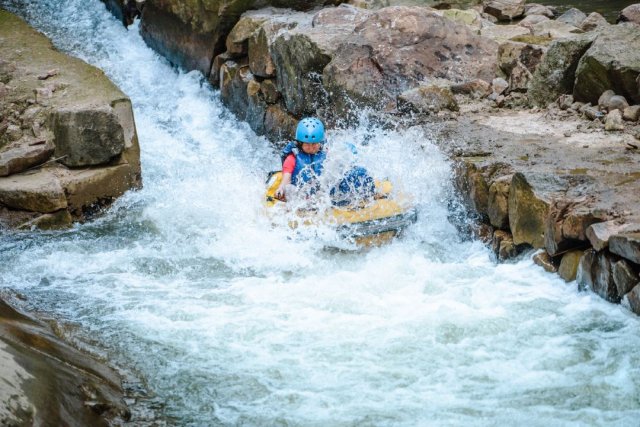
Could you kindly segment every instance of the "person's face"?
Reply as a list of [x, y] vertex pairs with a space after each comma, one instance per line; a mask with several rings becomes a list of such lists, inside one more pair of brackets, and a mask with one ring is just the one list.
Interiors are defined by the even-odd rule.
[[302, 143], [302, 151], [308, 154], [317, 154], [321, 147], [321, 143]]

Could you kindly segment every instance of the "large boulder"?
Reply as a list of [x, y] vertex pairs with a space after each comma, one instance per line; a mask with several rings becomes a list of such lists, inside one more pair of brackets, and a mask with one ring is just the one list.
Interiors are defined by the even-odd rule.
[[629, 22], [636, 25], [640, 25], [640, 4], [632, 4], [621, 11], [617, 20], [618, 23], [623, 22]]
[[213, 58], [223, 52], [227, 35], [245, 11], [270, 6], [303, 10], [309, 10], [319, 6], [339, 4], [344, 0], [189, 0], [156, 0], [152, 2], [146, 2], [142, 14], [141, 32], [147, 44], [174, 63], [189, 70], [196, 69], [208, 76]]
[[396, 95], [438, 78], [446, 79], [455, 83], [479, 78], [489, 82], [494, 77], [496, 69], [496, 43], [473, 33], [467, 26], [453, 23], [427, 8], [389, 7], [375, 12], [355, 28], [355, 34], [342, 44], [324, 70], [323, 81], [325, 87], [338, 106], [367, 105], [378, 107], [393, 107]]
[[[17, 128], [15, 134], [0, 136], [0, 177], [0, 212], [11, 209], [11, 219], [0, 218], [0, 223], [10, 226], [20, 226], [19, 218], [34, 219], [33, 225], [58, 223], [81, 219], [97, 204], [104, 206], [131, 188], [138, 188], [141, 183], [139, 149], [131, 102], [100, 70], [81, 61], [58, 52], [44, 36], [29, 27], [19, 18], [0, 10], [0, 77], [6, 90], [0, 98], [0, 115], [8, 120], [8, 129]], [[65, 177], [76, 176], [72, 181]]]
[[598, 99], [603, 92], [610, 89], [635, 103], [640, 103], [640, 90], [637, 80], [640, 74], [640, 49], [630, 48], [636, 46], [640, 46], [640, 33], [637, 26], [629, 25], [617, 25], [608, 27], [606, 31], [602, 31], [580, 60], [577, 68], [573, 93], [575, 99], [579, 101], [597, 103]]
[[572, 93], [574, 84], [576, 70], [580, 60], [584, 54], [592, 44], [595, 37], [592, 33], [554, 41], [549, 47], [549, 49], [534, 73], [529, 86], [529, 97], [534, 104], [541, 106], [545, 106], [549, 103], [555, 101], [561, 94]]
[[611, 252], [621, 256], [637, 264], [640, 264], [640, 231], [635, 233], [624, 233], [612, 236], [609, 242], [609, 249]]
[[544, 247], [544, 241], [545, 225], [549, 210], [549, 201], [544, 197], [537, 193], [522, 173], [515, 173], [511, 181], [508, 202], [509, 224], [513, 237], [514, 243], [518, 245], [526, 243], [536, 248], [540, 248]]
[[616, 261], [610, 254], [605, 251], [600, 252], [590, 249], [585, 252], [581, 259], [577, 275], [577, 281], [580, 286], [590, 289], [604, 299], [608, 301], [616, 303], [620, 302], [622, 296], [618, 294], [618, 289], [615, 283], [613, 275], [613, 265]]

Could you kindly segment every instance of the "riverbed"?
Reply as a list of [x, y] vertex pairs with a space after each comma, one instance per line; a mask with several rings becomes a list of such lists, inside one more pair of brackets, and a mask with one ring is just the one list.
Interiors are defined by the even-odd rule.
[[46, 312], [62, 321], [70, 338], [96, 344], [113, 363], [134, 370], [166, 405], [166, 414], [177, 425], [409, 426], [422, 425], [634, 425], [640, 417], [640, 321], [635, 315], [534, 266], [528, 253], [515, 262], [496, 264], [484, 244], [462, 239], [448, 219], [453, 169], [427, 131], [387, 132], [365, 122], [353, 130], [331, 132], [329, 144], [355, 143], [362, 163], [377, 177], [386, 177], [414, 198], [420, 218], [401, 238], [384, 247], [361, 250], [339, 242], [328, 232], [293, 234], [285, 227], [273, 226], [262, 205], [264, 176], [278, 166], [278, 155], [268, 142], [233, 117], [220, 103], [219, 96], [198, 73], [178, 71], [143, 44], [137, 23], [126, 29], [97, 1], [0, 0], [52, 39], [57, 47], [102, 69], [132, 99], [141, 149], [144, 188], [127, 194], [99, 218], [66, 231], [18, 233], [0, 236], [0, 286], [22, 292], [30, 309]]

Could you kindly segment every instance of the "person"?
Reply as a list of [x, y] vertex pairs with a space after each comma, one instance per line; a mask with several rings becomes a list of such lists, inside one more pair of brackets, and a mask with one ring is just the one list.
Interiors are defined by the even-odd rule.
[[302, 119], [298, 124], [295, 133], [295, 141], [286, 145], [282, 152], [283, 163], [282, 170], [282, 181], [275, 193], [275, 197], [285, 201], [290, 184], [298, 187], [307, 186], [309, 193], [313, 193], [317, 188], [317, 179], [322, 173], [324, 160], [326, 159], [326, 152], [323, 150], [325, 142], [325, 131], [323, 123], [319, 119], [312, 117]]
[[[308, 196], [313, 195], [320, 187], [318, 179], [323, 172], [327, 153], [325, 148], [326, 141], [324, 124], [318, 119], [313, 117], [308, 117], [301, 120], [297, 125], [294, 142], [288, 143], [283, 150], [281, 155], [283, 162], [281, 183], [275, 193], [275, 198], [285, 201], [290, 187], [295, 186]], [[343, 206], [372, 198], [375, 192], [375, 184], [373, 179], [364, 168], [353, 163], [348, 171], [343, 174], [341, 181], [330, 190], [332, 204], [336, 206]], [[347, 144], [349, 155], [356, 156], [357, 152], [353, 144]]]

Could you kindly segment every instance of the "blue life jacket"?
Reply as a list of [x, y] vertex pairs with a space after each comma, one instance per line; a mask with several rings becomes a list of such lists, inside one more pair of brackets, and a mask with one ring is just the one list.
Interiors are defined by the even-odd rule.
[[317, 154], [307, 154], [297, 148], [297, 144], [294, 142], [289, 142], [282, 151], [281, 157], [283, 162], [289, 154], [294, 154], [296, 162], [291, 181], [295, 185], [307, 183], [311, 181], [315, 178], [321, 175], [323, 168], [323, 163], [326, 157], [326, 152], [322, 149]]

